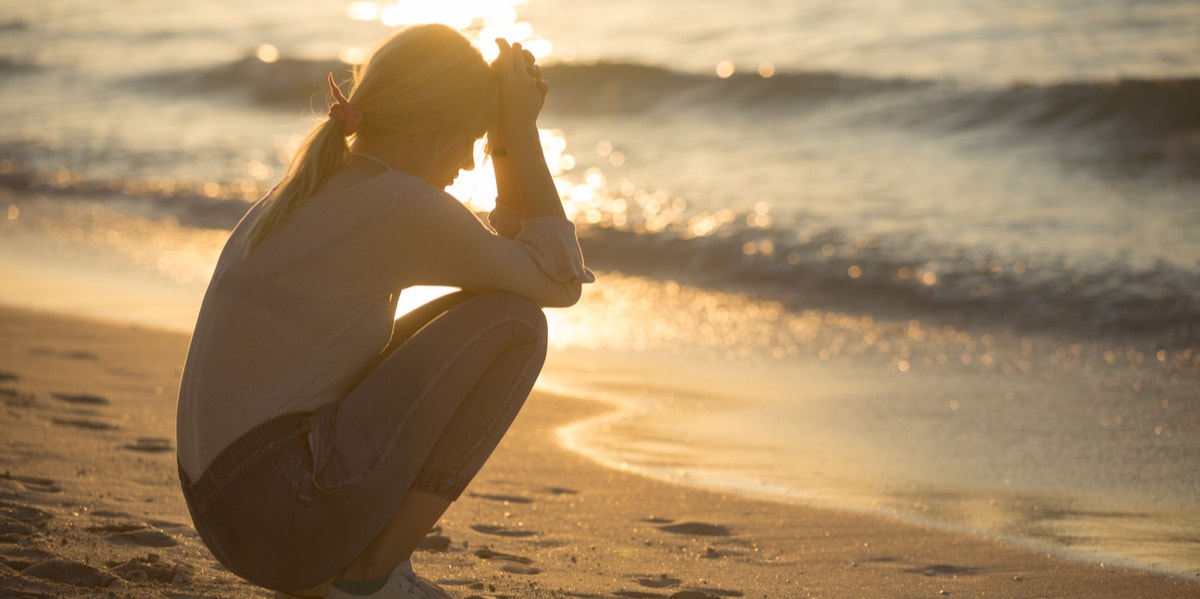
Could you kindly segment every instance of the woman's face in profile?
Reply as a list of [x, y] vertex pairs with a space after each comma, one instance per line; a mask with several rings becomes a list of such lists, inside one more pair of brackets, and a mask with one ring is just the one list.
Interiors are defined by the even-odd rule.
[[427, 183], [438, 188], [445, 188], [452, 184], [461, 170], [469, 170], [475, 168], [474, 158], [475, 144], [479, 137], [464, 133], [456, 133], [449, 136], [445, 142], [447, 146], [440, 159], [425, 177]]

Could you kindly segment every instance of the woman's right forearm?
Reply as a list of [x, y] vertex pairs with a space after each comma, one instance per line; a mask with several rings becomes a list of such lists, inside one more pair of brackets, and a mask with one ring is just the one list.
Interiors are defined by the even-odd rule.
[[[524, 217], [528, 218], [550, 216], [565, 217], [565, 212], [544, 156], [536, 124], [531, 123], [514, 131], [507, 132], [505, 149], [508, 156], [499, 158], [507, 163], [496, 165], [498, 187], [510, 187], [520, 199], [521, 207]], [[504, 179], [511, 176], [511, 185]], [[502, 168], [508, 171], [501, 173]], [[500, 189], [502, 196], [505, 190]]]
[[500, 148], [499, 151], [495, 151], [491, 154], [497, 190], [497, 203], [508, 207], [518, 214], [524, 214], [524, 207], [512, 164], [508, 156], [506, 148]]

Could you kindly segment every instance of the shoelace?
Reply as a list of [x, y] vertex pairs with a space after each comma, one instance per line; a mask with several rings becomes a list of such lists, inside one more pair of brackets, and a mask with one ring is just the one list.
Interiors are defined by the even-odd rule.
[[413, 570], [410, 562], [406, 561], [398, 566], [398, 569], [404, 582], [406, 582], [405, 589], [407, 595], [421, 599], [444, 599], [449, 596], [443, 591], [417, 575]]
[[[445, 596], [436, 589], [432, 587], [423, 579], [413, 573], [405, 578], [411, 583], [409, 594], [415, 596], [425, 599], [441, 599]], [[419, 590], [420, 594], [416, 594]]]
[[431, 590], [426, 585], [422, 584], [423, 581], [410, 570], [402, 572], [402, 576], [396, 581], [405, 595], [419, 599], [441, 599], [441, 597], [435, 593], [431, 594]]

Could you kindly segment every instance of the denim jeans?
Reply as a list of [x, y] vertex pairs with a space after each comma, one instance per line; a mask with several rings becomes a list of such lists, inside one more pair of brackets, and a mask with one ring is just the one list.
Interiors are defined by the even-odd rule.
[[392, 343], [375, 366], [344, 399], [311, 412], [285, 414], [255, 427], [224, 450], [195, 482], [180, 471], [184, 494], [198, 533], [217, 559], [234, 573], [258, 585], [279, 591], [307, 588], [335, 576], [367, 547], [410, 491], [423, 491], [455, 501], [481, 468], [519, 412], [540, 371], [547, 350], [545, 317], [535, 304], [514, 295], [457, 292], [424, 305], [396, 322]]

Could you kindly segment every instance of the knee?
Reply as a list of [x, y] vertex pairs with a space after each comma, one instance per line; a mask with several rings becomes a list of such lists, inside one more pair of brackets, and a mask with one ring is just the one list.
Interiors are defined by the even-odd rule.
[[541, 307], [526, 298], [514, 296], [516, 300], [514, 308], [516, 316], [524, 322], [530, 327], [531, 331], [536, 337], [539, 343], [545, 344], [548, 336], [548, 331], [547, 320], [544, 312]]
[[501, 314], [527, 331], [529, 342], [544, 345], [547, 340], [548, 334], [546, 317], [541, 308], [533, 302], [521, 296], [505, 293], [490, 293], [476, 298], [488, 302], [496, 313]]

